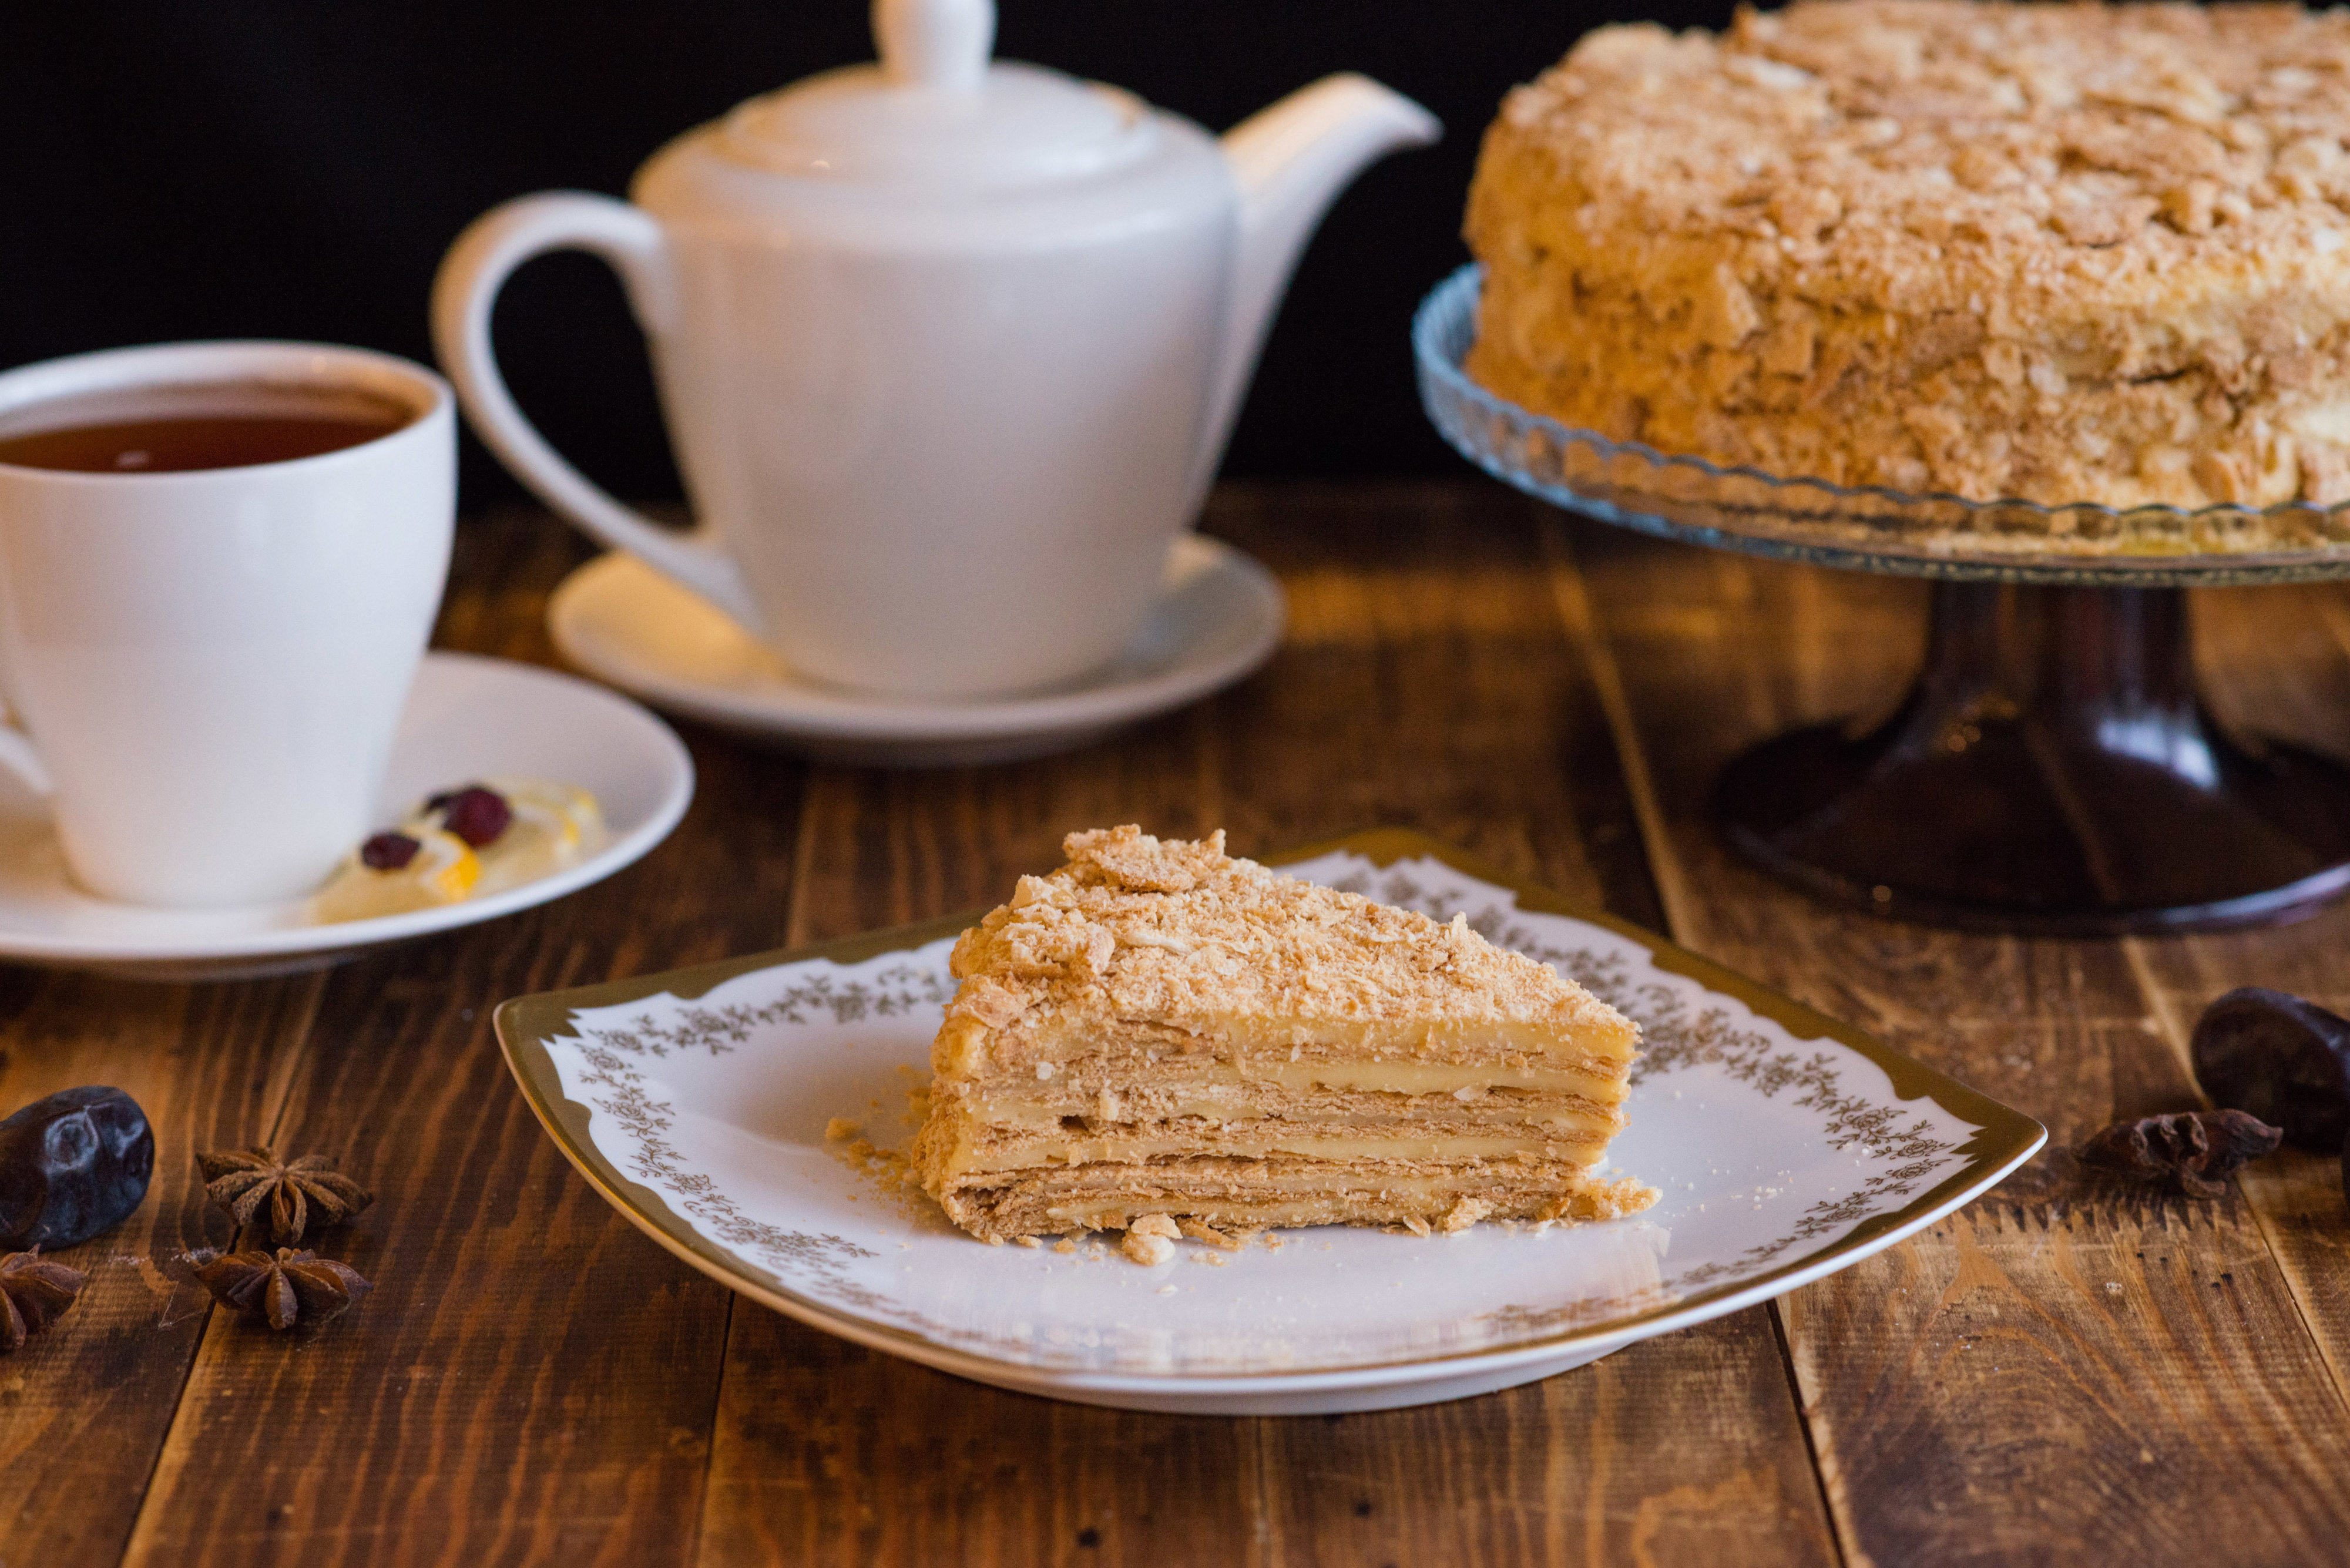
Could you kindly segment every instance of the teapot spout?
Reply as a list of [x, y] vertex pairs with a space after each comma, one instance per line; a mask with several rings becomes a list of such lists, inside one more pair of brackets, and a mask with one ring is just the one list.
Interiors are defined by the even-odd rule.
[[1237, 244], [1231, 294], [1196, 470], [1196, 490], [1205, 494], [1274, 316], [1303, 249], [1337, 194], [1371, 161], [1399, 148], [1434, 143], [1442, 133], [1439, 120], [1421, 106], [1361, 74], [1341, 73], [1325, 78], [1251, 117], [1222, 136], [1222, 146], [1240, 191]]

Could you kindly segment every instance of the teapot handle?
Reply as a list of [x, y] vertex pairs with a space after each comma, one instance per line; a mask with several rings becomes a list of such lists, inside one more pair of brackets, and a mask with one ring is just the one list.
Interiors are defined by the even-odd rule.
[[495, 296], [510, 275], [525, 261], [548, 251], [575, 248], [598, 255], [619, 274], [639, 326], [658, 344], [677, 317], [677, 299], [667, 242], [657, 223], [633, 206], [592, 193], [558, 192], [519, 197], [487, 213], [466, 229], [444, 258], [434, 282], [431, 315], [436, 353], [474, 431], [526, 486], [601, 544], [631, 554], [712, 602], [756, 635], [764, 620], [733, 562], [704, 529], [682, 535], [619, 504], [558, 454], [524, 416], [502, 379], [489, 329]]

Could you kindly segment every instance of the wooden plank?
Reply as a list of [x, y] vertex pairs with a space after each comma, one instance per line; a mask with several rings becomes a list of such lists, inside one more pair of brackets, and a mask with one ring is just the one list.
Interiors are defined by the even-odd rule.
[[581, 535], [536, 506], [518, 504], [460, 520], [453, 545], [449, 590], [435, 625], [434, 647], [561, 667], [545, 620], [547, 602], [567, 574], [598, 553]]
[[[1835, 1552], [1769, 1319], [1752, 1312], [1632, 1350], [1536, 1386], [1424, 1410], [1289, 1420], [1218, 1421], [1100, 1411], [997, 1393], [826, 1340], [769, 1314], [740, 1310], [733, 1323], [703, 1531], [703, 1561], [1290, 1563], [1690, 1559], [1825, 1563]], [[811, 782], [795, 937], [811, 940], [1001, 899], [1017, 872], [1050, 867], [1066, 830], [1131, 819], [1165, 834], [1228, 826], [1236, 852], [1268, 850], [1383, 822], [1412, 826], [1641, 919], [1656, 909], [1604, 720], [1551, 600], [1524, 508], [1487, 490], [1446, 487], [1226, 487], [1216, 499], [1211, 526], [1274, 566], [1292, 596], [1291, 635], [1265, 673], [1207, 704], [1072, 758], [1008, 768], [894, 776], [818, 770]]]
[[[1338, 490], [1313, 511], [1280, 489], [1243, 494], [1218, 514], [1219, 529], [1279, 569], [1293, 596], [1293, 632], [1274, 677], [1253, 689], [1262, 710], [1229, 721], [1257, 765], [1226, 782], [1227, 820], [1246, 843], [1300, 842], [1376, 822], [1414, 826], [1534, 879], [1653, 926], [1661, 922], [1634, 811], [1598, 696], [1544, 582], [1536, 512], [1506, 492], [1452, 484]], [[1731, 1560], [1754, 1563], [1827, 1563], [1835, 1550], [1769, 1317], [1758, 1310], [1652, 1342], [1534, 1386], [1422, 1409], [1261, 1424], [1264, 1497], [1280, 1560], [1298, 1563]]]
[[[2337, 586], [2214, 590], [2195, 596], [2199, 668], [2221, 721], [2350, 757], [2350, 593]], [[2350, 904], [2337, 903], [2315, 918], [2282, 929], [2131, 944], [2152, 996], [2159, 1027], [2184, 1064], [2193, 1021], [2214, 997], [2239, 985], [2263, 985], [2303, 995], [2334, 1010], [2350, 1013], [2350, 972], [2341, 959], [2350, 940]], [[2346, 1210], [2339, 1161], [2286, 1149], [2244, 1172], [2240, 1182], [2293, 1291], [2296, 1306], [2324, 1352], [2337, 1387], [2350, 1387], [2350, 1210]]]
[[[843, 1343], [745, 1303], [731, 1325], [702, 1532], [702, 1563], [1117, 1563], [1250, 1561], [1253, 1546], [1246, 1444], [1233, 1422], [1159, 1417], [1067, 1405], [989, 1389]], [[1199, 715], [1178, 715], [1073, 757], [979, 769], [891, 772], [816, 767], [808, 784], [790, 941], [809, 942], [993, 902], [1019, 872], [1055, 865], [1060, 833], [1101, 820], [1139, 820], [1187, 834], [1210, 826], [1201, 810], [1214, 787], [1201, 763], [1204, 726]]]
[[[59, 1256], [91, 1273], [91, 1283], [71, 1313], [23, 1354], [0, 1361], [0, 1543], [38, 1533], [45, 1563], [115, 1563], [124, 1549], [208, 1321], [209, 1297], [178, 1274], [186, 1251], [228, 1243], [233, 1229], [203, 1202], [193, 1151], [255, 1142], [276, 1127], [326, 981], [322, 974], [257, 982], [171, 986], [0, 966], [0, 1115], [57, 1089], [91, 1082], [111, 1084], [130, 1091], [149, 1115], [158, 1143], [158, 1174], [147, 1202], [124, 1228]], [[474, 589], [452, 595], [436, 641], [482, 651], [547, 659], [543, 600], [562, 572], [587, 556], [573, 535], [533, 512], [464, 523], [457, 539], [454, 580]]]
[[2051, 1126], [2053, 1144], [2025, 1174], [1929, 1232], [1783, 1302], [1786, 1337], [1848, 1562], [2101, 1560], [2145, 1564], [2342, 1561], [2350, 1531], [2350, 1418], [2255, 1214], [2239, 1196], [2211, 1205], [2120, 1192], [2080, 1174], [2068, 1146], [2114, 1117], [2191, 1104], [2191, 1088], [2124, 944], [1981, 939], [1878, 922], [1813, 903], [1736, 863], [1710, 831], [1701, 803], [1715, 769], [1738, 750], [1787, 725], [1884, 706], [1916, 664], [1920, 600], [1916, 587], [1665, 546], [1578, 524], [1561, 599], [1585, 626], [1653, 828], [1648, 846], [1676, 936], [2029, 1111]]
[[1378, 825], [1406, 826], [1652, 926], [1662, 918], [1616, 749], [1585, 669], [1542, 587], [1534, 513], [1526, 503], [1479, 483], [1233, 488], [1213, 514], [1220, 530], [1277, 569], [1291, 597], [1290, 632], [1273, 669], [1219, 704], [1214, 722], [1228, 820], [1244, 844], [1269, 848]]
[[1400, 1411], [1261, 1424], [1280, 1561], [1302, 1564], [1490, 1563], [1833, 1564], [1836, 1554], [1766, 1312], [1758, 1309], [1638, 1345], [1582, 1369], [1496, 1395]]
[[[132, 1563], [679, 1562], [691, 1556], [730, 1296], [640, 1237], [566, 1167], [512, 1086], [490, 1033], [490, 1011], [501, 998], [772, 946], [784, 938], [801, 768], [693, 733], [700, 787], [694, 805], [671, 842], [612, 880], [543, 909], [374, 957], [333, 972], [283, 1121], [281, 1147], [330, 1152], [379, 1194], [376, 1205], [323, 1249], [361, 1269], [379, 1287], [351, 1315], [307, 1338], [220, 1318], [205, 1337], [128, 1553]], [[444, 639], [511, 652], [544, 652], [535, 617], [555, 576], [579, 553], [543, 515], [468, 524], [469, 561], [442, 622]]]
[[1065, 1564], [1243, 1563], [1258, 1561], [1245, 1424], [1211, 1417], [1158, 1417], [1069, 1405], [987, 1388], [865, 1350], [743, 1303], [733, 1320], [705, 1509], [701, 1557], [704, 1563]]
[[57, 1566], [111, 1563], [120, 1558], [206, 1323], [209, 1297], [182, 1277], [175, 1260], [189, 1250], [226, 1240], [233, 1227], [205, 1205], [192, 1151], [232, 1144], [275, 1121], [322, 985], [317, 976], [206, 986], [164, 985], [0, 966], [0, 1115], [62, 1088], [101, 1083], [127, 1090], [148, 1115], [157, 1143], [157, 1171], [143, 1206], [116, 1230], [54, 1255], [91, 1276], [75, 1307], [17, 1355], [0, 1356], [0, 1562], [15, 1562], [21, 1543], [37, 1542], [38, 1562]]

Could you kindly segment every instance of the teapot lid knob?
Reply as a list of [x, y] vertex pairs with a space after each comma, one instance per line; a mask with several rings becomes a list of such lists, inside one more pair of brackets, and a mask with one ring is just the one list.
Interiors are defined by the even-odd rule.
[[978, 91], [985, 82], [996, 23], [994, 0], [873, 0], [872, 26], [886, 79], [892, 85], [960, 92]]
[[[991, 62], [997, 11], [993, 0], [869, 0], [879, 63], [835, 68], [738, 106], [709, 138], [683, 140], [727, 163], [830, 185], [899, 189], [926, 199], [949, 192], [960, 202], [976, 195], [1087, 180], [1152, 156], [1159, 151], [1158, 119], [1132, 96], [1014, 62]], [[736, 201], [738, 193], [712, 197], [721, 205]]]

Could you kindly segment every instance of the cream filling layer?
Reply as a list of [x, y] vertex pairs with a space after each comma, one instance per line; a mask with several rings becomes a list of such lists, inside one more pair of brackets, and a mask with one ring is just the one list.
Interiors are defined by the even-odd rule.
[[960, 1108], [974, 1123], [997, 1130], [1058, 1131], [1073, 1117], [1086, 1121], [1088, 1130], [1101, 1134], [1112, 1127], [1139, 1127], [1171, 1119], [1190, 1119], [1210, 1124], [1281, 1118], [1309, 1127], [1538, 1127], [1616, 1130], [1621, 1126], [1621, 1112], [1573, 1096], [1539, 1099], [1437, 1096], [1433, 1105], [1402, 1096], [1350, 1100], [1336, 1105], [1288, 1099], [1157, 1093], [1145, 1096], [1129, 1092], [1123, 1096], [996, 1096], [965, 1101]]
[[[1636, 1049], [1637, 1033], [1628, 1023], [1590, 1019], [1575, 1024], [1504, 1021], [1282, 1019], [1248, 1016], [1212, 1020], [1195, 1037], [1215, 1041], [1221, 1048], [1244, 1054], [1285, 1056], [1290, 1050], [1336, 1047], [1351, 1057], [1438, 1057], [1463, 1052], [1546, 1056], [1586, 1054], [1604, 1060], [1628, 1062]], [[1069, 1031], [1080, 1038], [1099, 1034], [1097, 1029]]]
[[1627, 1090], [1622, 1070], [1581, 1071], [1552, 1065], [1435, 1063], [1287, 1061], [1243, 1056], [1229, 1064], [1175, 1057], [1139, 1070], [1125, 1063], [1095, 1057], [1033, 1063], [1024, 1073], [988, 1073], [972, 1079], [975, 1087], [1069, 1080], [1090, 1086], [1099, 1082], [1122, 1094], [1130, 1087], [1205, 1089], [1218, 1085], [1268, 1085], [1301, 1094], [1322, 1091], [1411, 1096], [1500, 1089], [1574, 1095], [1607, 1106], [1620, 1103]]
[[1093, 1055], [1118, 1063], [1122, 1072], [1137, 1060], [1237, 1062], [1264, 1069], [1302, 1064], [1338, 1069], [1453, 1066], [1477, 1073], [1534, 1066], [1605, 1077], [1620, 1077], [1637, 1050], [1637, 1033], [1629, 1023], [1590, 1023], [1577, 1027], [1486, 1021], [1473, 1023], [1447, 1021], [1381, 1022], [1244, 1018], [1211, 1022], [1195, 1033], [1137, 1021], [1094, 1017], [1025, 1021], [999, 1034], [973, 1017], [952, 1018], [942, 1027], [933, 1054], [933, 1067], [952, 1077], [980, 1078], [1043, 1060], [1065, 1065]]
[[1449, 1094], [1465, 1088], [1502, 1088], [1576, 1094], [1609, 1106], [1620, 1101], [1626, 1089], [1621, 1070], [1600, 1074], [1548, 1066], [1431, 1063], [1355, 1062], [1276, 1062], [1243, 1058], [1235, 1063], [1234, 1075], [1244, 1081], [1268, 1083], [1294, 1090], [1325, 1089], [1402, 1095]]
[[[1613, 1194], [1625, 1184], [1590, 1181], [1584, 1173], [1554, 1168], [1520, 1181], [1497, 1181], [1492, 1168], [1470, 1168], [1409, 1174], [1294, 1171], [1243, 1182], [1175, 1170], [1131, 1173], [1123, 1186], [1106, 1186], [1103, 1172], [1073, 1173], [1066, 1180], [1045, 1179], [1001, 1195], [1000, 1207], [1024, 1212], [1037, 1209], [1061, 1225], [1100, 1220], [1121, 1226], [1139, 1206], [1159, 1205], [1185, 1213], [1211, 1210], [1225, 1216], [1265, 1215], [1281, 1209], [1321, 1214], [1385, 1210], [1422, 1211], [1430, 1204], [1444, 1206], [1463, 1196], [1483, 1197], [1506, 1206], [1583, 1194]], [[1167, 1179], [1144, 1181], [1138, 1191], [1135, 1177]]]
[[1307, 1168], [1274, 1168], [1243, 1177], [1225, 1172], [1204, 1174], [1165, 1166], [1138, 1171], [1127, 1167], [1082, 1168], [1022, 1182], [1016, 1190], [1051, 1197], [1065, 1194], [1131, 1201], [1139, 1186], [1161, 1196], [1185, 1192], [1253, 1198], [1288, 1196], [1350, 1197], [1368, 1193], [1421, 1194], [1471, 1190], [1484, 1192], [1554, 1192], [1594, 1185], [1586, 1169], [1555, 1164], [1523, 1168], [1524, 1174], [1503, 1179], [1515, 1167], [1498, 1171], [1488, 1166], [1465, 1163], [1435, 1169], [1335, 1171]]
[[[1341, 1215], [1380, 1217], [1441, 1211], [1463, 1197], [1486, 1197], [1487, 1191], [1473, 1182], [1429, 1179], [1357, 1192], [1304, 1192], [1286, 1197], [1202, 1192], [1194, 1199], [1168, 1194], [1161, 1200], [1191, 1216], [1203, 1211], [1226, 1223], [1247, 1222], [1270, 1225], [1311, 1224]], [[1049, 1222], [1039, 1229], [1122, 1229], [1135, 1207], [1133, 1199], [1045, 1199], [1040, 1208]], [[1532, 1206], [1555, 1195], [1527, 1193], [1515, 1207]]]
[[[1150, 1161], [1201, 1156], [1258, 1159], [1287, 1155], [1325, 1162], [1392, 1161], [1423, 1165], [1507, 1160], [1523, 1154], [1551, 1162], [1586, 1168], [1601, 1158], [1613, 1127], [1582, 1137], [1446, 1136], [1440, 1137], [1374, 1137], [1310, 1130], [1272, 1131], [1279, 1124], [1250, 1124], [1244, 1128], [1208, 1135], [1190, 1131], [1155, 1137], [1145, 1133], [1103, 1137], [1067, 1137], [1023, 1139], [1008, 1148], [979, 1149], [966, 1137], [936, 1173], [959, 1185], [968, 1177], [1012, 1175], [1095, 1164], [1131, 1168]], [[1333, 1175], [1326, 1171], [1321, 1179], [1327, 1186]]]

